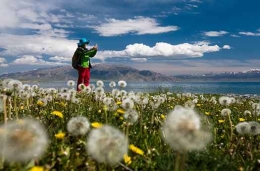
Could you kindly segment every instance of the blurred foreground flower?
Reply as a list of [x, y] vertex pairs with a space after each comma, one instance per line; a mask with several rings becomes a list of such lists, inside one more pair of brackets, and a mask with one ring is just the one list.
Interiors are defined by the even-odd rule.
[[112, 165], [116, 164], [118, 162], [123, 159], [125, 154], [127, 154], [128, 148], [128, 141], [124, 134], [120, 131], [108, 125], [105, 125], [97, 129], [93, 129], [90, 133], [87, 139], [87, 151], [90, 156], [97, 161], [101, 163], [105, 162], [104, 163]]
[[212, 138], [210, 131], [207, 131], [203, 129], [201, 123], [199, 115], [191, 108], [185, 108], [181, 106], [177, 106], [172, 112], [170, 112], [165, 121], [162, 128], [162, 134], [164, 141], [170, 145], [173, 149], [180, 151], [200, 150], [203, 149], [211, 140], [211, 136]]
[[0, 153], [5, 156], [6, 160], [11, 162], [14, 161], [14, 162], [21, 161], [25, 162], [30, 160], [33, 159], [39, 159], [45, 151], [48, 145], [48, 138], [44, 128], [37, 120], [31, 119], [22, 119], [24, 120], [15, 121], [11, 121], [6, 124], [1, 126], [0, 129], [5, 131], [3, 132], [5, 133], [0, 134]]

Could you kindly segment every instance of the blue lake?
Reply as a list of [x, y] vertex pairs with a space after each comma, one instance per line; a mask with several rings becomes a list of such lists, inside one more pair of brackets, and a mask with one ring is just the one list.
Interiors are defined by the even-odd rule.
[[[127, 82], [127, 86], [123, 89], [127, 91], [142, 92], [150, 92], [155, 91], [160, 89], [164, 90], [168, 90], [172, 92], [185, 93], [185, 92], [205, 94], [209, 93], [210, 94], [230, 94], [228, 93], [237, 94], [242, 94], [240, 95], [249, 94], [255, 94], [260, 95], [260, 82]], [[49, 87], [58, 88], [67, 87], [67, 82], [43, 82], [38, 84], [40, 85], [38, 86], [45, 88], [51, 88]], [[109, 82], [104, 82], [105, 84], [105, 90], [110, 92], [111, 88], [109, 86]], [[95, 81], [90, 83], [95, 84]], [[30, 83], [31, 86], [34, 83]]]

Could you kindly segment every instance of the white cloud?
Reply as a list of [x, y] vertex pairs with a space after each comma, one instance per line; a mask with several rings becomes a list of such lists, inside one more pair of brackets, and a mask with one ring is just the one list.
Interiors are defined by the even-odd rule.
[[249, 36], [260, 36], [260, 33], [246, 32], [239, 32], [239, 34]]
[[192, 58], [201, 57], [205, 54], [203, 53], [208, 53], [220, 51], [221, 48], [217, 45], [210, 45], [206, 42], [200, 42], [193, 44], [185, 43], [176, 45], [172, 45], [167, 43], [161, 42], [157, 42], [154, 47], [150, 47], [146, 45], [137, 43], [128, 45], [125, 50], [119, 51], [106, 51], [98, 52], [96, 59], [97, 58], [103, 60], [108, 57], [131, 57], [135, 58], [152, 57], [160, 57], [177, 58]]
[[225, 45], [221, 48], [226, 49], [230, 49], [232, 48], [228, 45]]
[[145, 58], [131, 58], [131, 61], [138, 62], [144, 62], [148, 60]]
[[240, 36], [233, 34], [229, 36], [233, 37], [240, 37]]
[[213, 37], [217, 37], [222, 36], [226, 34], [228, 34], [228, 32], [224, 31], [207, 31], [209, 32], [204, 32], [205, 37], [206, 36]]
[[54, 56], [49, 58], [49, 59], [53, 61], [59, 61], [66, 62], [71, 61], [72, 56], [71, 58], [60, 56]]
[[0, 47], [4, 49], [4, 50], [0, 52], [1, 57], [2, 56], [11, 56], [18, 57], [24, 55], [43, 55], [43, 54], [51, 56], [62, 56], [66, 57], [71, 58], [74, 52], [77, 47], [77, 41], [75, 40], [69, 40], [65, 38], [35, 35], [16, 35], [4, 34], [0, 34]]
[[25, 55], [20, 58], [14, 60], [11, 64], [12, 65], [47, 65], [45, 66], [50, 65], [65, 65], [64, 63], [54, 62], [48, 62], [41, 59], [37, 58], [33, 56], [27, 55]]
[[0, 56], [0, 67], [7, 67], [10, 66], [6, 63], [6, 59], [5, 58], [1, 58]]
[[91, 26], [102, 36], [113, 36], [125, 34], [130, 33], [134, 33], [138, 35], [147, 34], [156, 34], [169, 32], [178, 30], [179, 28], [176, 26], [159, 26], [159, 23], [154, 19], [146, 17], [137, 17], [133, 19], [122, 20], [112, 19], [108, 19], [106, 23], [102, 23], [101, 25], [97, 26]]

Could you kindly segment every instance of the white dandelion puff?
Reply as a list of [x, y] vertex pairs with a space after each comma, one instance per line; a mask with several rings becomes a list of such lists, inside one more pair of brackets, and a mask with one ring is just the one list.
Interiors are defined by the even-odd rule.
[[122, 88], [125, 88], [127, 85], [126, 81], [122, 80], [118, 81], [118, 86]]
[[70, 89], [71, 88], [75, 86], [75, 82], [76, 81], [71, 80], [67, 81], [67, 85]]
[[202, 129], [200, 118], [199, 115], [193, 110], [194, 109], [181, 107], [179, 106], [169, 113], [169, 115], [167, 116], [162, 128], [163, 137], [164, 141], [170, 145], [173, 149], [181, 151], [197, 150], [201, 150], [202, 149], [211, 141], [211, 137], [212, 137], [209, 131]]
[[225, 105], [226, 106], [230, 105], [232, 101], [231, 102], [231, 98], [226, 96], [223, 96], [219, 98], [219, 102], [221, 105]]
[[96, 83], [97, 87], [104, 87], [104, 82], [100, 80], [99, 79]]
[[0, 127], [0, 129], [4, 129], [4, 134], [0, 134], [0, 151], [2, 155], [4, 155], [6, 160], [10, 162], [26, 162], [32, 159], [39, 159], [44, 153], [48, 145], [48, 138], [44, 128], [37, 120], [29, 119], [22, 119], [24, 120], [15, 121], [11, 121], [7, 123], [7, 124]]
[[221, 115], [223, 116], [227, 116], [231, 114], [231, 110], [227, 108], [221, 110]]
[[126, 110], [123, 116], [124, 116], [125, 120], [129, 123], [133, 124], [137, 121], [138, 117], [138, 114], [136, 110], [132, 109], [127, 109], [129, 110]]
[[133, 100], [132, 100], [128, 98], [124, 100], [123, 100], [121, 105], [123, 109], [128, 110], [128, 109], [132, 109], [134, 107], [134, 103]]
[[109, 84], [109, 87], [112, 88], [116, 87], [116, 83], [113, 81], [112, 80]]
[[90, 124], [87, 118], [82, 116], [79, 116], [71, 118], [67, 124], [67, 129], [70, 134], [74, 136], [83, 135], [84, 135], [88, 132], [90, 128]]
[[250, 126], [248, 122], [242, 122], [240, 123], [235, 126], [235, 127], [238, 134], [243, 135], [248, 134], [250, 131]]
[[253, 135], [257, 135], [260, 134], [260, 124], [259, 123], [255, 121], [250, 121], [252, 122], [248, 122], [250, 129], [249, 130], [249, 134]]
[[90, 156], [98, 162], [103, 163], [114, 165], [118, 162], [123, 159], [124, 155], [127, 154], [128, 148], [128, 141], [124, 134], [120, 131], [119, 130], [108, 125], [105, 125], [97, 129], [92, 129], [87, 139], [87, 151]]

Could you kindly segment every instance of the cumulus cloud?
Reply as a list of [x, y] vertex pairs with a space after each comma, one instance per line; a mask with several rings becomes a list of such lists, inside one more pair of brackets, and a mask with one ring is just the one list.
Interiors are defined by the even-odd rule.
[[248, 32], [239, 32], [239, 34], [249, 36], [260, 36], [260, 33]]
[[204, 32], [205, 37], [206, 36], [213, 37], [217, 37], [222, 36], [226, 34], [228, 34], [228, 32], [224, 31], [207, 31], [209, 32]]
[[172, 45], [167, 43], [162, 42], [158, 42], [152, 47], [143, 44], [137, 43], [128, 45], [124, 50], [120, 51], [107, 51], [99, 52], [97, 58], [103, 60], [108, 57], [131, 57], [135, 58], [152, 57], [166, 57], [174, 59], [175, 58], [192, 58], [201, 57], [206, 53], [216, 52], [221, 50], [221, 48], [217, 45], [210, 45], [206, 42], [200, 42], [193, 44], [185, 43], [176, 45]]
[[41, 55], [46, 54], [44, 55], [54, 56], [59, 55], [57, 56], [71, 57], [74, 52], [76, 47], [77, 47], [77, 41], [75, 40], [69, 40], [65, 38], [58, 37], [54, 37], [39, 35], [18, 35], [4, 34], [0, 34], [0, 47], [4, 49], [5, 50], [0, 51], [0, 55], [3, 56], [11, 56], [18, 57], [24, 55]]
[[144, 62], [148, 60], [145, 58], [131, 58], [132, 61], [137, 62]]
[[159, 26], [159, 24], [155, 19], [147, 17], [137, 17], [133, 19], [122, 20], [112, 19], [107, 19], [106, 23], [102, 23], [101, 25], [95, 26], [91, 26], [102, 36], [113, 36], [125, 34], [130, 33], [134, 33], [138, 35], [149, 34], [156, 34], [169, 32], [178, 30], [179, 28], [176, 26]]
[[5, 58], [1, 58], [0, 56], [0, 67], [7, 67], [10, 66], [6, 63], [6, 59]]
[[45, 66], [50, 65], [64, 65], [64, 63], [56, 62], [48, 62], [42, 59], [37, 58], [33, 56], [27, 55], [25, 55], [20, 58], [14, 60], [11, 64], [14, 65], [47, 65]]
[[232, 48], [228, 45], [225, 45], [221, 48], [226, 49], [230, 49]]

